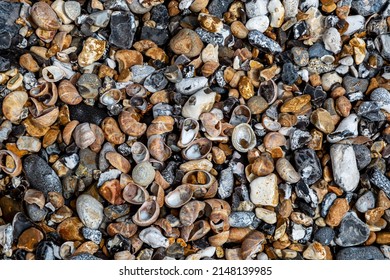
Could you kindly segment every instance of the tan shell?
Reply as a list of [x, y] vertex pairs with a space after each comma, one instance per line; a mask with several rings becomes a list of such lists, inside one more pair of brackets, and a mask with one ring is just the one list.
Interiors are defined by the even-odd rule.
[[57, 107], [49, 107], [51, 108], [44, 109], [39, 115], [39, 116], [33, 118], [33, 121], [40, 125], [44, 127], [49, 127], [56, 122], [57, 119], [59, 115], [59, 108]]
[[73, 137], [76, 144], [80, 149], [84, 149], [90, 146], [96, 139], [96, 138], [90, 127], [89, 123], [84, 123], [77, 125], [73, 132]]
[[174, 123], [174, 119], [170, 116], [158, 116], [158, 117], [154, 119], [150, 125], [148, 127], [146, 133], [147, 137], [149, 137], [153, 135], [159, 135], [167, 133], [172, 131], [173, 129]]
[[102, 129], [98, 126], [96, 124], [90, 123], [90, 125], [91, 129], [94, 134], [96, 139], [95, 140], [89, 147], [91, 150], [97, 153], [100, 152], [100, 151], [105, 140], [104, 133]]
[[30, 53], [26, 53], [22, 55], [21, 55], [19, 59], [19, 63], [21, 66], [29, 71], [34, 73], [39, 71], [40, 68], [37, 62], [32, 56]]
[[223, 231], [225, 232], [216, 233], [218, 234], [209, 237], [208, 240], [211, 246], [218, 247], [219, 247], [226, 243], [228, 239], [229, 235], [229, 231]]
[[2, 110], [5, 117], [13, 123], [17, 123], [20, 120], [24, 105], [27, 101], [28, 100], [28, 96], [26, 92], [22, 91], [15, 91], [10, 93], [4, 98], [2, 106]]
[[203, 128], [207, 131], [205, 132], [212, 137], [216, 137], [220, 135], [222, 131], [222, 128], [220, 120], [212, 113], [202, 113], [199, 118], [202, 123]]
[[120, 90], [116, 89], [112, 89], [105, 92], [101, 95], [99, 99], [102, 104], [107, 106], [111, 106], [117, 104], [121, 99], [122, 94]]
[[37, 2], [31, 7], [30, 14], [35, 24], [43, 29], [48, 30], [58, 30], [61, 26], [60, 22], [55, 12], [54, 11], [46, 2], [40, 1], [41, 2]]
[[58, 94], [60, 99], [65, 103], [71, 105], [76, 105], [82, 102], [82, 98], [78, 92], [77, 88], [69, 81], [67, 80], [62, 80], [59, 85], [58, 88]]
[[137, 164], [143, 161], [148, 161], [150, 157], [150, 154], [148, 148], [141, 142], [135, 142], [131, 147], [131, 149], [132, 157]]
[[143, 135], [146, 131], [147, 127], [147, 125], [139, 122], [139, 118], [137, 114], [129, 111], [123, 110], [120, 114], [118, 119], [119, 125], [122, 131], [126, 134], [130, 136], [139, 137]]
[[167, 160], [171, 156], [172, 152], [171, 150], [166, 144], [163, 137], [159, 135], [152, 135], [148, 140], [148, 149], [150, 153], [151, 156], [159, 161], [163, 162]]
[[145, 188], [134, 183], [130, 183], [128, 184], [127, 184], [123, 191], [123, 199], [131, 204], [139, 205], [142, 204], [149, 199], [149, 194], [148, 192]]
[[253, 130], [250, 125], [249, 125], [245, 123], [241, 123], [234, 128], [232, 136], [232, 143], [234, 147], [237, 151], [245, 153], [252, 149], [256, 146], [256, 137]]
[[[10, 151], [6, 150], [0, 150], [0, 167], [2, 171], [8, 174], [12, 177], [15, 177], [21, 174], [22, 170], [22, 164], [21, 160], [17, 155]], [[9, 156], [12, 161], [11, 166], [9, 166], [8, 161]]]
[[187, 118], [183, 121], [182, 128], [179, 140], [177, 144], [179, 148], [184, 148], [191, 144], [194, 141], [198, 134], [199, 130], [199, 124], [197, 120], [192, 118]]
[[188, 184], [192, 189], [194, 193], [194, 197], [201, 198], [209, 198], [214, 196], [218, 187], [218, 183], [216, 179], [213, 175], [206, 171], [200, 170], [194, 170], [186, 173], [183, 178], [182, 181], [183, 184]]
[[188, 185], [180, 185], [165, 196], [165, 202], [168, 207], [173, 208], [178, 208], [182, 206], [186, 203], [192, 198], [193, 192], [190, 186]]
[[130, 170], [131, 166], [128, 160], [125, 158], [120, 154], [116, 152], [107, 152], [105, 155], [106, 158], [111, 165], [119, 170], [124, 173], [128, 173]]
[[38, 80], [38, 85], [29, 91], [29, 95], [34, 98], [39, 99], [44, 105], [49, 106], [54, 106], [56, 103], [58, 99], [58, 91], [57, 87], [55, 83], [47, 82], [42, 78]]
[[76, 127], [79, 123], [79, 121], [75, 120], [73, 120], [67, 124], [64, 128], [62, 132], [62, 136], [63, 140], [66, 145], [69, 145], [71, 141], [73, 132]]
[[29, 189], [25, 192], [24, 197], [24, 201], [28, 203], [29, 204], [36, 204], [42, 210], [45, 205], [45, 198], [44, 194], [40, 191], [33, 189]]
[[189, 226], [194, 223], [197, 218], [203, 215], [204, 209], [206, 205], [205, 202], [201, 201], [194, 200], [187, 203], [181, 207], [179, 215], [181, 223], [185, 226]]
[[196, 160], [204, 158], [210, 153], [212, 147], [212, 143], [209, 139], [205, 138], [199, 138], [191, 143], [186, 149], [182, 150], [182, 155], [184, 159], [189, 160]]
[[143, 203], [136, 213], [132, 218], [133, 221], [136, 225], [145, 227], [150, 225], [154, 223], [158, 218], [160, 213], [160, 209], [157, 203], [153, 198], [154, 197], [151, 197]]
[[204, 220], [200, 220], [187, 227], [183, 227], [181, 232], [181, 236], [185, 242], [198, 240], [205, 236], [210, 230], [210, 226], [208, 222]]
[[106, 140], [113, 144], [119, 145], [125, 142], [125, 136], [119, 128], [117, 123], [115, 119], [111, 117], [106, 117], [103, 121], [101, 125]]
[[229, 211], [228, 211], [224, 209], [222, 210], [213, 210], [209, 216], [210, 224], [211, 229], [216, 233], [221, 233], [221, 232], [229, 230], [230, 226], [229, 221]]
[[254, 254], [262, 251], [263, 249], [263, 245], [266, 241], [264, 234], [258, 231], [254, 231], [248, 235], [244, 240], [241, 245], [241, 253], [243, 260], [248, 259]]

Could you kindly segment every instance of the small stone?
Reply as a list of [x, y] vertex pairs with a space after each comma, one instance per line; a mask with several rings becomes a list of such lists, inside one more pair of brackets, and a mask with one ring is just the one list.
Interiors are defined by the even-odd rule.
[[326, 55], [331, 55], [332, 53], [325, 49], [324, 45], [321, 43], [317, 43], [315, 44], [309, 48], [309, 55], [310, 59], [315, 58], [320, 58]]
[[345, 35], [351, 35], [360, 30], [364, 28], [365, 20], [365, 18], [361, 15], [351, 15], [346, 18], [346, 22], [348, 23], [348, 28], [344, 34]]
[[363, 243], [368, 239], [370, 232], [368, 226], [357, 217], [356, 213], [352, 212], [348, 212], [344, 217], [342, 221], [339, 229], [339, 233], [335, 241], [339, 246], [345, 247], [349, 247], [359, 245]]
[[250, 226], [252, 223], [256, 213], [244, 211], [239, 211], [241, 212], [232, 212], [229, 216], [229, 225], [232, 227], [240, 228], [244, 228]]
[[256, 31], [262, 32], [266, 31], [269, 25], [269, 18], [266, 16], [259, 16], [251, 18], [247, 21], [245, 26], [249, 31], [254, 30], [258, 30]]
[[91, 261], [102, 260], [102, 259], [92, 255], [89, 253], [81, 253], [71, 257], [70, 260], [87, 260]]
[[330, 51], [335, 54], [339, 53], [341, 50], [341, 44], [342, 46], [341, 38], [340, 34], [336, 28], [332, 27], [331, 27], [324, 32], [323, 36], [323, 40], [325, 48], [325, 49]]
[[258, 16], [263, 16], [267, 14], [268, 13], [267, 6], [269, 0], [248, 0], [250, 1], [246, 1], [245, 6], [246, 16], [247, 14], [248, 18], [252, 18]]
[[175, 84], [175, 87], [176, 91], [182, 94], [187, 95], [191, 95], [195, 93], [208, 85], [208, 79], [204, 77], [195, 77], [191, 78], [186, 78]]
[[98, 229], [103, 219], [103, 207], [101, 203], [93, 197], [87, 194], [83, 194], [78, 197], [76, 204], [77, 212], [78, 214], [80, 219], [85, 226], [92, 229]]
[[232, 34], [236, 37], [240, 39], [243, 39], [247, 37], [249, 31], [242, 22], [238, 21], [234, 21], [230, 26]]
[[304, 94], [306, 95], [297, 96], [284, 102], [280, 109], [281, 112], [284, 113], [297, 113], [306, 105], [310, 103], [311, 97], [312, 96], [308, 95]]
[[220, 172], [219, 184], [218, 189], [218, 194], [221, 199], [224, 199], [229, 197], [232, 195], [234, 186], [234, 176], [232, 171], [230, 167], [228, 167]]
[[93, 123], [97, 125], [101, 125], [99, 124], [108, 116], [105, 110], [92, 106], [87, 105], [83, 102], [79, 104], [74, 106], [69, 106], [70, 116], [71, 120], [77, 120], [81, 123], [87, 122], [89, 123]]
[[320, 108], [316, 109], [312, 114], [311, 113], [310, 120], [314, 125], [317, 129], [327, 134], [333, 132], [335, 128], [334, 123], [332, 117], [328, 111], [324, 109]]
[[285, 16], [285, 10], [280, 0], [270, 0], [267, 7], [270, 14], [270, 26], [276, 28], [278, 28], [283, 24]]
[[366, 17], [379, 12], [381, 9], [387, 2], [386, 0], [371, 1], [369, 0], [356, 0], [351, 2], [351, 7], [356, 10], [359, 15]]
[[291, 49], [291, 53], [293, 57], [294, 61], [295, 64], [299, 66], [306, 66], [309, 62], [309, 53], [305, 48], [301, 47], [294, 47]]
[[326, 251], [324, 247], [318, 242], [313, 242], [313, 243], [309, 245], [305, 251], [303, 252], [303, 256], [305, 259], [314, 260], [321, 260], [325, 259], [326, 255]]
[[387, 60], [390, 60], [390, 48], [389, 50], [390, 42], [390, 36], [387, 32], [387, 34], [382, 34], [378, 36], [375, 40], [375, 45], [377, 49], [380, 53], [383, 58]]
[[301, 148], [308, 144], [312, 139], [312, 135], [307, 131], [302, 130], [298, 129], [294, 129], [290, 134], [290, 147], [293, 151], [299, 148]]
[[78, 57], [78, 62], [81, 67], [85, 67], [90, 65], [94, 62], [100, 59], [103, 55], [106, 48], [106, 41], [102, 40], [99, 40], [92, 37], [90, 37], [85, 40], [82, 51], [81, 52]]
[[0, 57], [0, 72], [4, 72], [9, 70], [11, 66], [10, 60], [1, 56]]
[[353, 77], [348, 75], [343, 78], [343, 86], [346, 90], [347, 93], [362, 92], [364, 93], [367, 90], [369, 82], [367, 79], [361, 79]]
[[209, 13], [220, 18], [223, 18], [223, 14], [227, 11], [230, 5], [233, 1], [234, 0], [211, 0], [209, 6], [208, 4], [208, 9]]
[[302, 148], [294, 151], [294, 158], [296, 170], [300, 173], [301, 177], [305, 182], [306, 184], [311, 185], [318, 181], [322, 176], [322, 169], [318, 158], [314, 150], [307, 148]]
[[40, 151], [41, 147], [41, 143], [38, 138], [26, 136], [20, 136], [17, 141], [17, 143], [16, 143], [19, 150], [25, 150], [30, 152], [34, 152], [36, 153]]
[[174, 53], [179, 54], [183, 54], [191, 58], [192, 57], [198, 56], [202, 50], [204, 46], [203, 43], [199, 37], [199, 36], [195, 31], [185, 28], [181, 30], [171, 39], [170, 43], [170, 47]]
[[369, 171], [369, 178], [370, 182], [376, 186], [384, 192], [389, 199], [390, 197], [390, 181], [383, 173], [382, 175], [381, 171], [377, 168], [376, 167]]
[[81, 241], [83, 240], [83, 236], [81, 235], [80, 231], [83, 226], [83, 224], [78, 217], [71, 217], [66, 219], [58, 225], [57, 230], [57, 232], [62, 239], [66, 241]]
[[276, 169], [281, 178], [288, 183], [297, 183], [301, 178], [300, 174], [297, 172], [295, 170], [291, 163], [286, 159], [284, 158], [280, 158], [276, 163]]
[[249, 31], [248, 36], [249, 43], [254, 46], [267, 53], [271, 53], [273, 54], [277, 53], [282, 52], [282, 49], [280, 45], [275, 41], [271, 39], [259, 31], [257, 30], [251, 30], [253, 31]]
[[262, 113], [268, 108], [268, 104], [266, 100], [261, 96], [260, 96], [257, 95], [252, 97], [248, 100], [247, 105], [249, 108], [252, 114], [260, 114]]
[[277, 182], [277, 178], [275, 174], [271, 174], [266, 176], [257, 178], [250, 183], [250, 198], [252, 202], [256, 205], [269, 206], [277, 206], [279, 197]]
[[64, 4], [64, 10], [67, 17], [74, 21], [75, 21], [78, 16], [80, 16], [81, 12], [81, 6], [79, 2], [75, 1], [66, 1]]
[[325, 73], [321, 78], [322, 85], [324, 90], [327, 91], [331, 89], [334, 84], [339, 83], [341, 84], [343, 80], [336, 72], [332, 72], [328, 73]]
[[23, 232], [19, 237], [17, 247], [20, 249], [25, 250], [29, 252], [31, 252], [35, 251], [37, 246], [40, 241], [44, 239], [43, 233], [39, 230], [33, 227], [31, 227]]
[[371, 160], [371, 153], [369, 149], [364, 145], [353, 145], [354, 150], [357, 163], [358, 169], [361, 170], [368, 166], [370, 164]]
[[239, 81], [238, 85], [238, 89], [242, 97], [247, 100], [248, 99], [254, 96], [255, 93], [253, 84], [252, 83], [249, 77], [245, 76], [242, 76]]
[[96, 98], [98, 95], [98, 91], [101, 86], [101, 82], [99, 78], [96, 74], [89, 73], [85, 73], [81, 75], [76, 84], [80, 94], [83, 98]]
[[337, 198], [334, 202], [332, 206], [330, 208], [326, 218], [326, 224], [333, 227], [338, 226], [346, 213], [347, 213], [349, 209], [349, 205], [347, 200], [343, 198]]
[[99, 27], [103, 28], [107, 27], [110, 21], [110, 16], [111, 18], [112, 11], [108, 10], [103, 10], [105, 11], [100, 11], [90, 14], [89, 17], [93, 22], [93, 25]]
[[335, 143], [344, 139], [353, 138], [357, 136], [358, 136], [358, 127], [359, 119], [357, 115], [355, 114], [350, 114], [350, 115], [342, 120], [335, 131], [330, 134], [327, 135], [327, 141], [331, 143]]
[[382, 253], [377, 247], [373, 246], [368, 246], [364, 247], [355, 247], [345, 248], [341, 250], [337, 253], [336, 258], [338, 260], [384, 260], [384, 257]]
[[295, 83], [298, 78], [298, 74], [292, 63], [285, 63], [284, 65], [283, 63], [283, 68], [281, 77], [284, 84], [291, 85]]
[[314, 233], [314, 240], [320, 243], [325, 246], [329, 245], [333, 240], [335, 236], [335, 234], [334, 230], [330, 227], [323, 227], [319, 229]]
[[277, 217], [275, 212], [264, 208], [256, 208], [255, 211], [256, 217], [260, 219], [269, 224], [275, 224], [277, 221]]
[[134, 15], [130, 12], [120, 11], [115, 11], [111, 14], [111, 18], [110, 25], [111, 33], [109, 39], [109, 43], [113, 45], [122, 49], [130, 49], [132, 46], [134, 37], [136, 30], [136, 24]]
[[167, 29], [154, 28], [144, 25], [142, 28], [141, 35], [140, 39], [147, 39], [152, 41], [158, 45], [159, 46], [161, 46], [167, 43], [169, 39], [169, 33]]
[[35, 154], [34, 154], [25, 158], [23, 162], [23, 167], [25, 175], [31, 186], [31, 187], [41, 191], [46, 195], [50, 192], [57, 192], [62, 193], [62, 186], [61, 182], [59, 178], [52, 168], [42, 158]]
[[356, 159], [354, 150], [351, 145], [336, 144], [331, 146], [330, 152], [330, 156], [332, 161], [332, 167], [334, 179], [337, 185], [338, 185], [344, 190], [348, 192], [354, 191], [359, 184], [360, 174], [356, 163]]

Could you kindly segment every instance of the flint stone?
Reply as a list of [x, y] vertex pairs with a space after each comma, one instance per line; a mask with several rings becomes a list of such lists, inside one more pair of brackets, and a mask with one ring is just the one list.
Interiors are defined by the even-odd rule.
[[339, 246], [345, 247], [349, 247], [358, 245], [364, 243], [368, 239], [370, 232], [369, 227], [362, 221], [357, 217], [356, 213], [352, 212], [347, 212], [343, 218], [341, 222], [338, 235], [335, 241]]
[[223, 14], [227, 11], [230, 5], [233, 1], [234, 0], [212, 0], [208, 6], [208, 10], [210, 14], [216, 16], [220, 18], [223, 18]]
[[250, 201], [256, 205], [271, 206], [277, 206], [279, 197], [278, 193], [277, 178], [275, 174], [271, 174], [266, 176], [257, 178], [250, 183]]
[[147, 39], [152, 41], [158, 45], [161, 46], [167, 43], [169, 39], [169, 33], [167, 29], [154, 28], [147, 26], [143, 26], [142, 28], [141, 35], [141, 39]]
[[386, 33], [388, 34], [382, 34], [378, 36], [375, 40], [375, 45], [377, 49], [380, 53], [383, 58], [387, 60], [390, 60], [390, 33]]
[[255, 217], [255, 213], [253, 212], [245, 211], [242, 211], [238, 212], [232, 212], [229, 217], [229, 223], [231, 227], [242, 228], [247, 227], [251, 225]]
[[369, 191], [364, 194], [356, 201], [355, 206], [358, 211], [362, 213], [364, 213], [369, 210], [374, 208], [375, 206], [375, 198], [374, 194], [370, 191]]
[[309, 148], [302, 148], [294, 151], [294, 158], [296, 169], [306, 184], [311, 185], [318, 181], [322, 176], [322, 169], [318, 158], [314, 150]]
[[135, 65], [130, 68], [132, 73], [132, 81], [135, 83], [140, 83], [145, 80], [148, 76], [155, 72], [155, 68], [151, 66], [145, 65]]
[[204, 43], [209, 44], [221, 46], [224, 46], [225, 44], [225, 40], [222, 34], [218, 33], [213, 33], [208, 31], [204, 29], [199, 27], [200, 28], [196, 28], [195, 31], [199, 36], [199, 37]]
[[90, 240], [96, 244], [100, 244], [102, 237], [102, 232], [98, 230], [91, 229], [86, 227], [84, 227], [81, 229], [83, 237], [88, 240]]
[[331, 147], [330, 151], [330, 155], [332, 163], [332, 168], [335, 182], [345, 191], [350, 192], [355, 190], [358, 185], [360, 177], [360, 174], [357, 166], [355, 154], [353, 147], [350, 145], [336, 144]]
[[298, 74], [292, 63], [285, 63], [283, 66], [282, 74], [281, 77], [284, 84], [291, 85], [295, 83], [295, 82], [298, 78]]
[[343, 34], [349, 36], [363, 28], [364, 28], [365, 20], [365, 18], [361, 15], [352, 15], [354, 16], [349, 16], [346, 18], [346, 22], [349, 24], [348, 27], [347, 31]]
[[208, 79], [205, 77], [194, 77], [192, 78], [186, 78], [175, 84], [176, 91], [183, 94], [184, 95], [191, 95], [195, 93], [208, 85]]
[[219, 184], [218, 189], [218, 194], [221, 199], [224, 199], [229, 197], [232, 195], [234, 186], [234, 178], [233, 173], [230, 167], [228, 167], [220, 172]]
[[368, 246], [364, 247], [355, 247], [345, 248], [341, 250], [337, 253], [336, 258], [338, 260], [383, 260], [385, 259], [382, 253], [377, 247], [371, 246]]
[[322, 227], [315, 232], [314, 236], [314, 240], [322, 244], [323, 245], [328, 245], [331, 243], [335, 236], [335, 233], [333, 229], [329, 227]]
[[93, 179], [92, 174], [93, 170], [97, 169], [97, 154], [92, 151], [88, 148], [84, 149], [81, 149], [79, 153], [80, 159], [79, 165], [78, 166], [76, 170], [76, 175], [81, 179], [82, 179], [85, 185], [88, 186], [92, 183]]
[[343, 86], [346, 90], [347, 93], [362, 92], [366, 92], [369, 82], [367, 79], [361, 79], [353, 77], [348, 75], [343, 78]]
[[271, 39], [259, 31], [257, 30], [251, 30], [253, 31], [249, 31], [248, 36], [249, 43], [254, 46], [267, 53], [271, 53], [273, 54], [277, 53], [282, 52], [282, 49], [280, 45], [275, 41]]
[[368, 147], [364, 145], [353, 145], [353, 148], [355, 152], [355, 155], [357, 163], [358, 169], [361, 170], [368, 166], [370, 164], [371, 160], [371, 153]]
[[4, 1], [0, 1], [0, 49], [9, 49], [12, 44], [13, 38], [17, 36], [20, 28], [19, 24], [15, 24], [15, 22], [19, 17], [21, 7], [21, 3], [17, 3]]
[[350, 138], [353, 138], [358, 136], [358, 127], [359, 119], [357, 115], [355, 114], [350, 114], [350, 115], [342, 120], [335, 131], [327, 135], [327, 141], [331, 143], [335, 143], [342, 140]]
[[120, 11], [114, 11], [111, 16], [110, 29], [111, 27], [111, 33], [109, 37], [109, 43], [119, 48], [124, 49], [130, 49], [132, 46], [134, 37], [136, 30], [136, 24], [134, 15], [130, 12]]
[[320, 213], [321, 217], [325, 218], [327, 215], [330, 208], [333, 204], [336, 199], [337, 199], [337, 195], [333, 193], [327, 193], [324, 198], [321, 204], [321, 211]]
[[246, 1], [245, 6], [246, 14], [248, 18], [251, 18], [259, 16], [263, 16], [268, 14], [267, 5], [268, 7], [268, 0], [248, 0], [250, 1]]
[[386, 0], [374, 0], [376, 1], [370, 0], [356, 0], [352, 1], [351, 6], [354, 10], [356, 10], [358, 14], [365, 17], [379, 12], [382, 8], [388, 1]]
[[30, 182], [31, 187], [43, 192], [45, 196], [50, 192], [57, 192], [62, 193], [62, 187], [61, 182], [59, 178], [55, 172], [42, 158], [35, 154], [34, 154], [25, 158], [23, 162], [23, 168], [26, 178]]
[[80, 219], [85, 226], [89, 228], [94, 230], [98, 229], [103, 219], [103, 205], [97, 200], [89, 194], [82, 194], [77, 198], [76, 205], [76, 209]]
[[11, 66], [10, 60], [1, 56], [0, 57], [0, 72], [4, 72], [9, 70]]
[[374, 168], [368, 171], [369, 178], [370, 182], [379, 188], [379, 189], [383, 190], [387, 197], [390, 198], [390, 180], [383, 174], [381, 172], [377, 167], [374, 167]]
[[70, 119], [73, 120], [77, 120], [81, 123], [87, 122], [88, 123], [93, 123], [97, 125], [100, 125], [104, 118], [108, 116], [106, 111], [102, 109], [95, 107], [87, 105], [83, 102], [79, 104], [74, 106], [69, 105]]
[[160, 5], [153, 7], [153, 9], [151, 11], [151, 20], [155, 21], [157, 25], [157, 27], [163, 29], [168, 27], [169, 19], [168, 9], [167, 9], [165, 5]]

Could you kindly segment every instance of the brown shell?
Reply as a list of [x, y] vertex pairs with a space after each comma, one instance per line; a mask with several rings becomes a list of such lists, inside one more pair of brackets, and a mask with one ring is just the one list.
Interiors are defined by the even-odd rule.
[[[8, 174], [12, 177], [15, 177], [21, 174], [22, 170], [22, 162], [20, 158], [17, 155], [10, 151], [6, 150], [0, 150], [0, 167], [2, 171]], [[13, 162], [11, 167], [7, 165], [8, 161], [8, 155]]]
[[249, 259], [252, 255], [262, 251], [263, 249], [263, 244], [266, 240], [264, 234], [258, 231], [253, 231], [246, 237], [242, 243], [241, 248], [241, 254], [243, 259]]
[[209, 237], [208, 240], [211, 246], [217, 247], [221, 246], [227, 242], [230, 233], [228, 232], [230, 231], [223, 231], [225, 232], [216, 233], [218, 234]]
[[123, 199], [131, 204], [138, 205], [142, 204], [149, 199], [149, 194], [147, 190], [145, 188], [134, 183], [130, 183], [125, 186], [125, 187], [123, 191]]
[[120, 154], [116, 152], [107, 152], [105, 155], [106, 158], [111, 165], [117, 169], [124, 173], [128, 173], [130, 170], [131, 166], [128, 160]]
[[153, 198], [149, 198], [148, 200], [143, 203], [136, 213], [132, 218], [133, 221], [136, 225], [145, 227], [150, 225], [154, 223], [158, 218], [160, 213], [160, 209], [157, 203]]
[[77, 88], [69, 81], [67, 80], [62, 80], [59, 85], [58, 88], [58, 94], [60, 99], [65, 103], [71, 105], [76, 105], [82, 102], [82, 98], [78, 92]]
[[22, 111], [25, 103], [27, 102], [28, 98], [28, 96], [26, 92], [22, 91], [13, 91], [6, 96], [3, 101], [2, 106], [3, 115], [9, 120], [13, 123], [17, 123], [20, 120]]
[[46, 30], [58, 30], [61, 26], [61, 24], [55, 12], [54, 11], [46, 2], [40, 1], [41, 2], [37, 2], [31, 7], [30, 14], [32, 18], [36, 25]]
[[150, 153], [151, 156], [157, 160], [163, 162], [167, 160], [171, 156], [172, 152], [170, 148], [168, 147], [164, 141], [163, 137], [159, 135], [152, 135], [148, 140], [148, 149]]
[[95, 142], [96, 138], [90, 127], [89, 123], [83, 123], [78, 125], [77, 126], [73, 132], [73, 137], [76, 144], [80, 149], [84, 149], [88, 147], [93, 143]]
[[185, 226], [188, 226], [194, 223], [197, 218], [203, 215], [204, 209], [206, 205], [205, 202], [201, 201], [194, 200], [187, 203], [181, 207], [179, 215], [181, 223]]
[[49, 107], [51, 108], [44, 109], [40, 115], [32, 119], [35, 121], [35, 122], [44, 127], [49, 127], [56, 122], [57, 119], [59, 115], [59, 108], [57, 107]]
[[72, 137], [73, 132], [75, 128], [79, 125], [79, 121], [75, 120], [72, 120], [65, 126], [62, 132], [62, 138], [65, 144], [68, 145], [70, 144]]
[[105, 140], [104, 134], [102, 129], [97, 125], [92, 123], [90, 123], [90, 127], [95, 136], [96, 139], [95, 140], [89, 147], [90, 149], [96, 153], [100, 152], [100, 151]]
[[115, 119], [111, 117], [106, 117], [103, 121], [101, 125], [105, 137], [107, 141], [113, 144], [118, 145], [119, 145], [125, 142], [125, 136], [120, 129]]
[[214, 212], [213, 210], [209, 216], [210, 224], [210, 225], [213, 232], [218, 233], [229, 230], [230, 226], [229, 221], [229, 215], [227, 211], [225, 210], [214, 210]]
[[141, 123], [135, 118], [137, 118], [136, 114], [133, 113], [128, 111], [122, 111], [119, 116], [118, 118], [118, 122], [121, 129], [124, 133], [130, 136], [136, 137], [140, 137], [141, 136], [145, 133], [147, 129], [147, 125], [145, 123]]

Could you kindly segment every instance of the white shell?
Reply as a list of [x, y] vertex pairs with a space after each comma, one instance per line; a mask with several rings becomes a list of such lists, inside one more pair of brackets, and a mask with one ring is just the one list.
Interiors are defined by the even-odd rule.
[[44, 79], [48, 82], [57, 82], [63, 78], [64, 78], [65, 74], [63, 70], [56, 66], [47, 66], [49, 67], [45, 67], [42, 71], [42, 75]]
[[157, 248], [162, 247], [166, 248], [169, 246], [169, 242], [167, 238], [163, 236], [161, 232], [155, 227], [144, 228], [139, 234], [139, 237], [143, 242], [147, 244], [153, 248]]
[[245, 123], [242, 123], [235, 127], [233, 131], [232, 138], [232, 143], [235, 149], [240, 152], [247, 152], [252, 149], [256, 146], [256, 139], [255, 135], [251, 126]]

